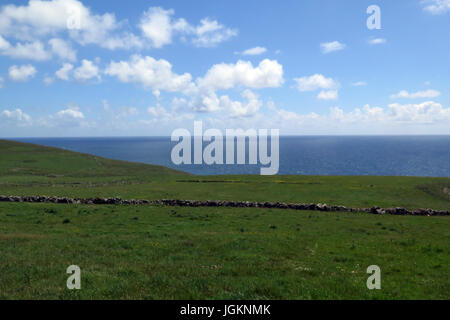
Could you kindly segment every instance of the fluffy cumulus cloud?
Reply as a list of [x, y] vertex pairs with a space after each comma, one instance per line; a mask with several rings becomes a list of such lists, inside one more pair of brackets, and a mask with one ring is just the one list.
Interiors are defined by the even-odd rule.
[[408, 104], [404, 105], [400, 104], [390, 104], [386, 109], [378, 107], [372, 107], [369, 105], [365, 105], [362, 109], [358, 108], [350, 112], [346, 113], [341, 108], [332, 108], [330, 116], [333, 119], [348, 123], [371, 123], [390, 124], [394, 123], [401, 124], [430, 124], [450, 121], [450, 108], [445, 108], [439, 103], [432, 101], [428, 101], [418, 104]]
[[0, 54], [15, 59], [25, 59], [39, 61], [43, 61], [51, 59], [54, 55], [60, 58], [60, 59], [74, 61], [76, 60], [76, 51], [72, 49], [70, 44], [64, 40], [55, 38], [48, 41], [48, 46], [44, 45], [41, 41], [37, 40], [29, 42], [17, 42], [12, 44], [0, 35]]
[[2, 119], [2, 122], [6, 122], [8, 124], [13, 124], [19, 126], [23, 126], [30, 125], [31, 123], [31, 117], [20, 109], [16, 109], [14, 110], [5, 110], [0, 113], [0, 119]]
[[259, 110], [262, 106], [263, 103], [259, 99], [257, 95], [251, 91], [247, 89], [242, 94], [243, 98], [247, 100], [246, 102], [233, 101], [227, 96], [222, 96], [220, 100], [220, 107], [228, 111], [231, 117], [247, 117], [254, 116]]
[[70, 78], [70, 72], [73, 70], [74, 66], [73, 65], [69, 63], [65, 63], [60, 69], [55, 72], [55, 76], [59, 79], [61, 80], [68, 81]]
[[170, 92], [182, 92], [187, 90], [193, 85], [191, 74], [187, 73], [181, 75], [177, 74], [172, 71], [172, 66], [168, 61], [163, 59], [157, 60], [149, 56], [143, 57], [139, 55], [133, 55], [129, 61], [122, 61], [118, 62], [112, 61], [106, 69], [105, 74], [116, 77], [122, 82], [127, 83], [138, 83], [149, 89], [158, 90], [164, 90]]
[[238, 34], [237, 30], [228, 28], [214, 20], [208, 18], [204, 18], [206, 19], [202, 19], [199, 26], [192, 28], [188, 28], [188, 33], [193, 33], [193, 43], [199, 47], [211, 47], [230, 39]]
[[338, 90], [324, 90], [320, 92], [317, 97], [320, 100], [337, 100], [339, 95], [338, 94]]
[[275, 60], [264, 59], [266, 60], [261, 61], [258, 66], [254, 67], [251, 62], [239, 61], [234, 64], [217, 64], [210, 68], [204, 77], [197, 80], [199, 86], [216, 90], [221, 89], [228, 89], [239, 86], [256, 89], [280, 87], [284, 82], [283, 75], [283, 66]]
[[0, 51], [4, 51], [11, 47], [11, 44], [5, 39], [0, 35]]
[[55, 38], [49, 40], [49, 44], [51, 47], [51, 51], [62, 60], [72, 61], [76, 61], [77, 60], [76, 51], [71, 47], [70, 43], [67, 42], [61, 39]]
[[406, 99], [426, 98], [434, 98], [439, 97], [441, 93], [437, 90], [433, 90], [419, 91], [411, 93], [405, 90], [403, 90], [399, 92], [399, 93], [391, 95], [391, 99], [405, 98]]
[[193, 96], [190, 102], [189, 101], [189, 106], [193, 111], [202, 113], [209, 112], [215, 112], [221, 110], [220, 100], [215, 92], [210, 90], [206, 90], [208, 91], [201, 92]]
[[293, 133], [298, 134], [302, 132], [317, 133], [341, 133], [345, 132], [352, 133], [360, 133], [362, 129], [367, 133], [402, 133], [406, 132], [417, 133], [417, 128], [425, 128], [424, 131], [430, 133], [431, 128], [447, 128], [450, 123], [450, 108], [446, 108], [436, 102], [429, 101], [419, 104], [391, 104], [384, 108], [368, 105], [348, 111], [338, 107], [331, 108], [329, 112], [321, 115], [313, 112], [309, 113], [305, 113], [297, 112], [292, 110], [280, 109], [273, 105], [270, 108], [272, 114], [265, 116], [265, 120], [258, 120], [267, 122], [274, 126], [278, 125], [282, 126], [285, 133]]
[[114, 13], [95, 13], [89, 7], [78, 0], [29, 0], [29, 2], [21, 5], [9, 4], [0, 7], [0, 54], [15, 59], [24, 59], [42, 61], [58, 58], [64, 62], [75, 62], [77, 58], [77, 52], [74, 48], [74, 43], [82, 46], [94, 45], [111, 50], [121, 49], [130, 50], [139, 50], [153, 48], [160, 48], [166, 45], [171, 44], [175, 35], [182, 40], [198, 47], [213, 47], [237, 35], [237, 30], [227, 27], [216, 20], [204, 17], [197, 25], [190, 24], [183, 18], [174, 19], [175, 12], [171, 9], [167, 10], [159, 7], [151, 7], [143, 13], [140, 22], [135, 28], [135, 33], [129, 31], [130, 24], [126, 20], [122, 21], [117, 20]]
[[397, 104], [393, 104], [389, 105], [389, 114], [392, 119], [399, 122], [427, 123], [450, 122], [450, 108], [445, 108], [439, 103], [431, 101], [427, 101], [419, 104], [409, 104], [405, 105]]
[[9, 68], [9, 78], [14, 81], [19, 82], [26, 82], [32, 78], [34, 77], [37, 72], [37, 71], [34, 66], [28, 64], [26, 65], [22, 65], [20, 66], [14, 65]]
[[140, 27], [144, 37], [150, 41], [152, 47], [159, 48], [172, 43], [174, 35], [180, 35], [185, 39], [189, 38], [194, 45], [201, 47], [211, 47], [228, 40], [237, 35], [237, 30], [225, 27], [216, 20], [205, 18], [201, 20], [199, 25], [195, 26], [191, 25], [183, 18], [173, 19], [174, 10], [168, 10], [158, 7], [153, 7], [144, 13], [140, 23]]
[[76, 0], [52, 0], [48, 1], [38, 0], [30, 0], [27, 5], [5, 5], [0, 10], [0, 34], [6, 37], [10, 37], [22, 41], [33, 41], [34, 39], [43, 38], [54, 35], [58, 33], [67, 33], [70, 38], [83, 45], [90, 44], [95, 44], [108, 49], [139, 47], [141, 44], [135, 36], [125, 32], [117, 33], [123, 23], [116, 21], [115, 15], [110, 13], [99, 15], [92, 13], [90, 9], [81, 2]]
[[[259, 109], [260, 105], [256, 98], [251, 91], [246, 91], [246, 89], [253, 89], [274, 88], [279, 87], [284, 83], [283, 72], [283, 66], [275, 60], [264, 59], [257, 66], [253, 66], [251, 62], [239, 61], [233, 64], [227, 64], [223, 63], [214, 65], [206, 72], [205, 76], [198, 78], [191, 93], [193, 96], [189, 104], [192, 109], [197, 112], [212, 112], [224, 109], [230, 110], [230, 114], [234, 117], [241, 116], [248, 116], [253, 114]], [[227, 96], [218, 97], [216, 91], [239, 88], [244, 89], [243, 96], [247, 101], [245, 102], [233, 101]]]
[[57, 113], [56, 116], [61, 119], [84, 119], [84, 114], [78, 110], [74, 109], [64, 109], [66, 110], [62, 110]]
[[93, 78], [100, 79], [100, 75], [98, 66], [94, 64], [94, 62], [87, 60], [82, 60], [82, 62], [81, 66], [75, 69], [73, 73], [75, 79], [82, 82], [87, 81]]
[[191, 113], [181, 113], [180, 110], [186, 105], [187, 101], [182, 98], [175, 98], [171, 101], [172, 108], [173, 109], [169, 110], [158, 103], [154, 106], [147, 108], [147, 113], [152, 117], [150, 120], [142, 119], [139, 122], [144, 125], [160, 125], [167, 126], [167, 125], [171, 126], [181, 121], [186, 120], [192, 121], [196, 117]]
[[450, 0], [421, 0], [424, 5], [424, 10], [432, 14], [443, 14], [449, 11], [450, 11]]
[[[170, 63], [163, 59], [158, 60], [148, 56], [133, 55], [128, 61], [111, 61], [104, 73], [109, 76], [116, 77], [120, 81], [126, 83], [136, 83], [153, 92], [158, 100], [162, 91], [180, 93], [188, 97], [190, 101], [187, 101], [183, 98], [176, 98], [195, 112], [212, 112], [227, 109], [233, 117], [242, 116], [248, 116], [255, 113], [260, 108], [261, 104], [254, 93], [245, 89], [259, 89], [280, 87], [283, 83], [283, 67], [275, 60], [264, 60], [254, 67], [251, 62], [239, 61], [233, 64], [218, 64], [211, 67], [204, 76], [194, 81], [190, 73], [178, 74], [173, 71]], [[226, 95], [219, 97], [216, 91], [234, 89], [232, 88], [242, 89], [245, 102], [233, 101]], [[152, 114], [164, 114], [163, 109], [153, 106], [148, 111]]]
[[165, 117], [169, 115], [169, 112], [163, 107], [159, 104], [155, 105], [157, 106], [148, 107], [147, 112], [153, 116], [158, 118], [163, 117]]
[[149, 89], [156, 90], [162, 90], [170, 92], [181, 92], [187, 94], [193, 94], [201, 92], [210, 94], [205, 100], [214, 99], [211, 93], [220, 90], [230, 89], [236, 87], [243, 87], [257, 89], [282, 86], [283, 80], [283, 67], [276, 60], [263, 60], [258, 66], [254, 67], [251, 62], [238, 61], [236, 64], [217, 64], [210, 68], [205, 75], [194, 82], [190, 73], [177, 74], [172, 71], [172, 65], [167, 61], [163, 59], [157, 60], [149, 56], [143, 57], [139, 55], [133, 55], [129, 61], [122, 61], [118, 62], [112, 61], [106, 69], [104, 74], [117, 77], [121, 82], [130, 83], [138, 83]]
[[319, 89], [330, 90], [335, 89], [339, 86], [337, 81], [331, 78], [327, 78], [321, 74], [316, 74], [312, 75], [294, 79], [297, 85], [296, 86], [297, 89], [302, 92], [311, 91], [315, 91]]
[[44, 127], [53, 128], [68, 128], [85, 127], [89, 125], [89, 123], [86, 119], [85, 116], [78, 106], [69, 106], [65, 109], [61, 110], [56, 113], [46, 117], [39, 119], [39, 125]]
[[248, 117], [255, 116], [263, 105], [263, 103], [255, 93], [248, 89], [247, 89], [242, 92], [241, 96], [245, 100], [243, 101], [232, 100], [228, 95], [217, 96], [216, 92], [208, 92], [197, 95], [190, 101], [189, 105], [192, 110], [202, 113], [222, 111], [226, 114], [233, 118]]
[[327, 54], [333, 52], [342, 50], [346, 48], [346, 45], [338, 41], [335, 41], [331, 42], [321, 43], [320, 48], [321, 46], [322, 53]]
[[165, 45], [172, 43], [173, 32], [180, 31], [185, 27], [187, 23], [181, 19], [173, 22], [172, 16], [175, 12], [172, 10], [165, 10], [159, 7], [154, 7], [145, 12], [142, 18], [141, 17], [140, 27], [145, 37], [150, 40], [152, 46], [156, 48], [160, 48]]
[[39, 41], [28, 42], [22, 43], [18, 42], [14, 45], [5, 39], [0, 35], [0, 54], [11, 58], [18, 59], [26, 59], [40, 61], [49, 60], [52, 56], [50, 52], [46, 51], [43, 43]]

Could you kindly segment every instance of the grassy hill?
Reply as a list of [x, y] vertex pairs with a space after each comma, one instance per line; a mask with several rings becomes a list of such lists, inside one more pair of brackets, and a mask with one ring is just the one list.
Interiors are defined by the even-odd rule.
[[[411, 217], [377, 216], [360, 213], [297, 212], [291, 210], [227, 208], [175, 208], [140, 206], [101, 206], [16, 203], [0, 203], [0, 299], [119, 299], [415, 299], [449, 299], [450, 217]], [[369, 206], [446, 209], [450, 208], [450, 196], [442, 191], [450, 185], [450, 178], [383, 177], [251, 176], [226, 176], [200, 177], [161, 167], [113, 160], [58, 149], [8, 141], [0, 141], [0, 195], [37, 195], [77, 197], [121, 197], [125, 199], [197, 199], [299, 202], [310, 202], [361, 207]], [[82, 272], [82, 290], [72, 292], [66, 288], [66, 268], [73, 264], [80, 265]], [[382, 290], [371, 291], [366, 288], [367, 266], [377, 264], [382, 269]]]
[[195, 176], [163, 167], [114, 160], [58, 149], [17, 142], [0, 140], [0, 194], [9, 195], [38, 195], [80, 197], [121, 197], [125, 199], [140, 198], [152, 200], [166, 198], [177, 199], [258, 201], [324, 203], [331, 205], [345, 205], [351, 207], [370, 207], [376, 205], [383, 207], [393, 207], [400, 206], [412, 209], [424, 208], [449, 209], [450, 195], [444, 193], [443, 189], [450, 186], [450, 178], [384, 177], [359, 176], [355, 177], [335, 176]]

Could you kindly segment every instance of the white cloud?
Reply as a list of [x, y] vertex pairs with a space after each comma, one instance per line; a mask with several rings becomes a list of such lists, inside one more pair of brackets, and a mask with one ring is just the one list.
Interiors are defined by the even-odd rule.
[[144, 36], [150, 40], [152, 46], [156, 48], [160, 48], [165, 45], [172, 43], [172, 36], [176, 24], [177, 26], [177, 22], [173, 22], [171, 17], [175, 12], [172, 10], [165, 10], [159, 7], [153, 7], [146, 11], [141, 19], [140, 26]]
[[224, 64], [226, 63], [217, 64], [210, 68], [204, 77], [197, 80], [197, 82], [200, 88], [208, 88], [213, 90], [224, 89], [229, 89], [238, 86], [242, 86], [255, 89], [280, 87], [284, 83], [283, 74], [283, 66], [275, 60], [264, 59], [257, 67], [253, 67], [252, 62], [239, 61], [235, 64]]
[[16, 109], [11, 111], [9, 110], [4, 110], [4, 111], [0, 113], [0, 118], [10, 123], [13, 123], [19, 126], [23, 126], [28, 125], [31, 123], [31, 117], [20, 109]]
[[444, 122], [450, 121], [450, 108], [444, 108], [441, 104], [431, 101], [418, 104], [409, 104], [405, 105], [397, 104], [390, 104], [387, 109], [376, 107], [365, 106], [361, 109], [358, 108], [348, 113], [344, 113], [342, 109], [338, 108], [333, 108], [331, 114], [331, 118], [348, 123], [382, 123], [387, 124], [391, 123], [416, 124], [426, 124]]
[[49, 40], [49, 48], [46, 48], [42, 42], [38, 40], [34, 40], [31, 42], [23, 42], [25, 43], [18, 42], [14, 45], [5, 39], [0, 34], [0, 54], [16, 59], [26, 59], [30, 60], [43, 61], [51, 59], [53, 54], [54, 54], [63, 59], [72, 61], [76, 60], [76, 53], [66, 41], [56, 38]]
[[418, 104], [409, 104], [405, 105], [395, 104], [389, 104], [389, 117], [393, 120], [398, 122], [421, 123], [429, 123], [446, 122], [450, 121], [450, 108], [445, 108], [440, 104], [436, 102], [432, 101], [429, 101]]
[[1, 76], [0, 79], [0, 89], [4, 87], [4, 80]]
[[128, 50], [133, 49], [140, 49], [146, 46], [144, 42], [140, 37], [128, 32], [124, 32], [123, 34], [119, 35], [112, 35], [100, 42], [100, 46], [107, 49], [111, 50], [122, 49]]
[[194, 95], [193, 99], [191, 100], [189, 104], [190, 108], [196, 112], [213, 112], [218, 111], [221, 109], [220, 100], [217, 96], [215, 92], [210, 90], [207, 90], [207, 91]]
[[40, 119], [39, 124], [40, 127], [46, 127], [53, 128], [57, 127], [61, 128], [82, 127], [86, 127], [89, 123], [86, 121], [85, 116], [79, 109], [79, 107], [75, 106], [70, 106], [58, 112], [57, 113], [44, 118]]
[[320, 92], [317, 97], [320, 100], [337, 100], [338, 98], [338, 91], [336, 90], [327, 90], [329, 91], [324, 90]]
[[231, 117], [247, 117], [254, 116], [258, 112], [261, 107], [263, 103], [258, 98], [258, 96], [251, 91], [247, 89], [241, 94], [247, 100], [246, 104], [239, 101], [233, 101], [227, 96], [221, 96], [220, 101], [221, 108], [229, 111]]
[[384, 44], [388, 41], [386, 39], [382, 38], [374, 38], [376, 39], [372, 39], [368, 40], [368, 43], [372, 45], [383, 44]]
[[158, 106], [150, 107], [147, 110], [147, 112], [155, 117], [159, 118], [161, 117], [168, 116], [169, 114], [169, 112], [163, 107], [159, 104], [156, 105]]
[[423, 0], [422, 3], [425, 4], [424, 10], [432, 14], [438, 15], [439, 14], [443, 14], [449, 11], [450, 11], [450, 0]]
[[364, 123], [385, 122], [388, 120], [386, 115], [385, 110], [379, 107], [372, 107], [368, 104], [361, 108], [357, 108], [350, 112], [346, 113], [341, 109], [336, 107], [331, 108], [329, 118], [334, 121], [338, 121], [344, 123], [358, 123], [356, 124]]
[[293, 79], [297, 82], [297, 89], [302, 92], [310, 91], [314, 91], [319, 89], [323, 89], [328, 90], [338, 88], [338, 82], [331, 78], [327, 78], [321, 74], [315, 74], [308, 77], [307, 76]]
[[346, 45], [338, 41], [335, 41], [331, 42], [323, 43], [319, 46], [321, 46], [321, 49], [324, 54], [330, 53], [335, 51], [339, 51], [345, 49]]
[[273, 107], [271, 114], [267, 115], [267, 120], [271, 126], [283, 125], [284, 131], [297, 134], [301, 132], [332, 133], [380, 133], [378, 134], [394, 133], [417, 132], [417, 128], [425, 128], [425, 132], [429, 132], [433, 128], [444, 128], [444, 133], [450, 122], [450, 108], [444, 108], [441, 104], [431, 101], [418, 104], [392, 104], [385, 108], [374, 106], [366, 105], [361, 108], [356, 108], [350, 111], [345, 111], [339, 107], [335, 107], [331, 108], [329, 113], [321, 115], [314, 113], [303, 114], [293, 111]]
[[153, 90], [152, 94], [154, 95], [156, 99], [159, 99], [161, 95], [161, 94], [160, 90]]
[[3, 6], [0, 11], [0, 33], [7, 36], [11, 36], [23, 40], [31, 40], [37, 37], [53, 34], [58, 31], [67, 30], [67, 23], [75, 13], [83, 21], [83, 25], [88, 24], [91, 17], [89, 10], [81, 2], [74, 0], [54, 0], [50, 1], [32, 0], [27, 5], [19, 6], [12, 4]]
[[0, 35], [0, 51], [6, 50], [10, 48], [11, 46], [11, 44], [5, 39]]
[[364, 81], [359, 81], [352, 83], [352, 86], [358, 87], [362, 86], [366, 86], [368, 84]]
[[12, 4], [3, 6], [0, 10], [0, 34], [7, 37], [12, 37], [24, 41], [33, 41], [36, 39], [54, 35], [61, 32], [67, 32], [71, 38], [83, 45], [90, 44], [95, 44], [108, 49], [139, 47], [141, 45], [136, 36], [125, 32], [120, 34], [116, 33], [124, 23], [116, 21], [114, 14], [108, 13], [101, 15], [93, 14], [89, 8], [84, 6], [82, 2], [75, 0], [52, 0], [48, 1], [36, 0], [30, 0], [27, 5], [17, 6]]
[[43, 82], [44, 80], [44, 84], [48, 86], [52, 84], [53, 84], [54, 80], [54, 78], [47, 76], [45, 76]]
[[64, 63], [62, 67], [57, 71], [55, 73], [56, 77], [59, 79], [66, 81], [68, 81], [70, 77], [69, 73], [71, 72], [74, 67], [72, 64], [68, 63]]
[[242, 52], [242, 55], [249, 55], [251, 56], [260, 55], [268, 51], [267, 50], [265, 47], [253, 47], [255, 48], [248, 49]]
[[194, 37], [193, 42], [196, 46], [201, 47], [211, 47], [215, 46], [220, 43], [228, 40], [238, 34], [237, 30], [228, 28], [214, 20], [208, 19], [210, 18], [206, 18], [201, 20], [200, 25], [193, 29]]
[[163, 90], [171, 92], [181, 92], [189, 89], [192, 85], [192, 78], [190, 74], [186, 73], [182, 75], [175, 74], [172, 70], [172, 65], [167, 61], [163, 59], [157, 60], [149, 56], [143, 57], [139, 55], [133, 55], [129, 61], [122, 61], [118, 62], [112, 61], [105, 71], [105, 74], [117, 77], [121, 82], [130, 83], [138, 83], [149, 89], [158, 90]]
[[[30, 0], [26, 5], [17, 5], [11, 4], [0, 7], [0, 36], [28, 42], [20, 45], [18, 49], [23, 50], [20, 46], [38, 46], [39, 39], [45, 42], [50, 38], [62, 38], [66, 33], [70, 38], [83, 46], [93, 44], [109, 50], [123, 49], [127, 50], [153, 47], [158, 48], [171, 43], [174, 33], [200, 47], [212, 47], [237, 35], [237, 30], [226, 27], [215, 20], [203, 18], [198, 26], [189, 24], [183, 19], [173, 19], [174, 11], [152, 6], [148, 11], [144, 12], [139, 25], [141, 34], [137, 35], [124, 29], [129, 25], [127, 21], [117, 21], [113, 13], [96, 14], [79, 0]], [[70, 61], [75, 61], [71, 52], [60, 48], [56, 48], [54, 53], [62, 55]], [[47, 52], [46, 59], [50, 59], [51, 52]], [[0, 48], [4, 44], [0, 38]]]
[[73, 50], [69, 43], [61, 39], [56, 38], [52, 38], [54, 39], [49, 40], [49, 44], [51, 47], [52, 52], [58, 56], [60, 58], [64, 60], [72, 61], [76, 61], [77, 59], [75, 50]]
[[252, 115], [260, 108], [261, 104], [251, 91], [245, 90], [243, 95], [248, 101], [244, 103], [232, 100], [227, 96], [217, 97], [216, 90], [226, 90], [238, 87], [255, 89], [272, 88], [280, 87], [284, 83], [283, 74], [283, 66], [275, 60], [264, 59], [259, 65], [254, 67], [251, 62], [239, 61], [234, 64], [227, 64], [223, 63], [212, 66], [203, 77], [197, 79], [197, 85], [195, 89], [192, 93], [194, 95], [189, 105], [195, 112], [214, 112], [223, 109], [229, 109], [232, 117], [239, 117]]
[[16, 59], [26, 59], [40, 61], [49, 60], [51, 57], [51, 53], [45, 50], [44, 45], [40, 41], [36, 41], [24, 43], [19, 42], [14, 45], [12, 45], [4, 39], [2, 37], [0, 40], [0, 54]]
[[410, 93], [405, 90], [403, 90], [399, 92], [399, 93], [391, 95], [391, 99], [404, 98], [408, 99], [425, 98], [434, 98], [439, 97], [441, 93], [439, 91], [435, 90], [417, 91], [419, 92]]
[[154, 106], [148, 107], [147, 111], [153, 118], [150, 120], [141, 119], [139, 122], [147, 126], [149, 125], [153, 126], [162, 124], [164, 127], [169, 126], [173, 126], [175, 122], [177, 122], [188, 119], [191, 121], [196, 117], [191, 113], [179, 113], [178, 111], [186, 104], [186, 100], [177, 98], [175, 97], [172, 101], [172, 109], [170, 112], [165, 108], [158, 103]]
[[37, 71], [34, 66], [27, 64], [29, 65], [22, 65], [20, 66], [14, 65], [9, 68], [9, 76], [11, 80], [18, 82], [25, 82], [34, 77], [37, 72]]
[[69, 108], [69, 109], [62, 110], [60, 111], [56, 114], [58, 118], [63, 119], [83, 119], [85, 118], [83, 113], [78, 110]]
[[90, 79], [95, 78], [100, 79], [99, 70], [99, 69], [92, 61], [86, 60], [82, 60], [82, 62], [81, 66], [75, 69], [74, 72], [74, 78], [79, 81], [86, 81]]
[[141, 19], [140, 26], [142, 32], [144, 36], [151, 41], [151, 47], [159, 48], [172, 43], [174, 34], [179, 34], [184, 37], [189, 36], [193, 44], [199, 47], [211, 47], [228, 40], [232, 37], [237, 35], [237, 30], [228, 28], [218, 22], [218, 21], [205, 18], [200, 21], [200, 25], [196, 26], [189, 24], [186, 20], [182, 18], [175, 20], [171, 17], [174, 15], [174, 9], [166, 10], [160, 7], [152, 7], [147, 10]]
[[174, 97], [172, 100], [171, 104], [172, 106], [172, 112], [177, 113], [181, 112], [187, 104], [187, 100], [183, 98]]
[[[146, 88], [152, 90], [156, 97], [159, 98], [160, 90], [182, 93], [190, 97], [189, 107], [196, 112], [211, 112], [221, 110], [226, 103], [233, 111], [233, 116], [251, 114], [253, 109], [260, 109], [254, 98], [250, 98], [250, 92], [244, 92], [249, 103], [234, 103], [226, 96], [219, 98], [216, 93], [217, 90], [225, 90], [237, 87], [241, 87], [257, 89], [281, 86], [284, 81], [283, 76], [283, 68], [277, 61], [263, 60], [256, 68], [249, 62], [239, 61], [235, 64], [218, 64], [210, 68], [204, 77], [199, 78], [194, 82], [191, 75], [187, 73], [180, 75], [173, 72], [171, 64], [165, 60], [157, 60], [149, 56], [143, 57], [139, 55], [133, 55], [129, 61], [111, 62], [104, 72], [108, 75], [117, 77], [119, 81], [127, 83], [137, 83], [142, 85]], [[149, 112], [158, 113], [156, 106]]]
[[215, 92], [207, 92], [194, 96], [193, 100], [188, 105], [196, 112], [202, 113], [224, 111], [229, 114], [232, 118], [243, 117], [250, 117], [256, 115], [263, 104], [256, 94], [246, 88], [241, 95], [246, 101], [244, 102], [232, 100], [228, 95], [217, 96]]

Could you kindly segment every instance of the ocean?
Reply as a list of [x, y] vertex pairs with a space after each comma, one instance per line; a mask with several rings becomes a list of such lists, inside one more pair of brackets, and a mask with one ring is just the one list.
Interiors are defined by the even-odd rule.
[[[294, 136], [290, 137], [284, 136], [280, 138], [279, 175], [357, 175], [450, 177], [450, 136]], [[108, 158], [159, 165], [181, 170], [199, 175], [248, 174], [259, 174], [261, 165], [174, 165], [171, 160], [171, 152], [176, 143], [170, 141], [170, 137], [123, 137], [117, 138], [109, 137], [107, 138], [22, 138], [14, 140], [61, 148]]]

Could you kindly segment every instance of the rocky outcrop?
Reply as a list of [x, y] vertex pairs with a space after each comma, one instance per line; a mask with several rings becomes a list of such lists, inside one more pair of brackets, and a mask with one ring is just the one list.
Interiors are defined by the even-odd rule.
[[262, 208], [319, 211], [328, 212], [364, 212], [379, 215], [402, 215], [425, 216], [446, 216], [450, 215], [450, 211], [441, 211], [430, 209], [420, 209], [412, 211], [400, 207], [394, 208], [381, 208], [376, 206], [371, 208], [348, 208], [344, 206], [330, 206], [321, 203], [317, 204], [288, 203], [272, 202], [225, 201], [220, 201], [176, 200], [155, 200], [151, 201], [147, 200], [124, 200], [120, 198], [91, 198], [87, 199], [77, 198], [34, 196], [0, 196], [0, 202], [17, 202], [40, 203], [71, 204], [96, 205], [145, 205], [168, 206], [191, 207], [219, 207], [242, 208]]

